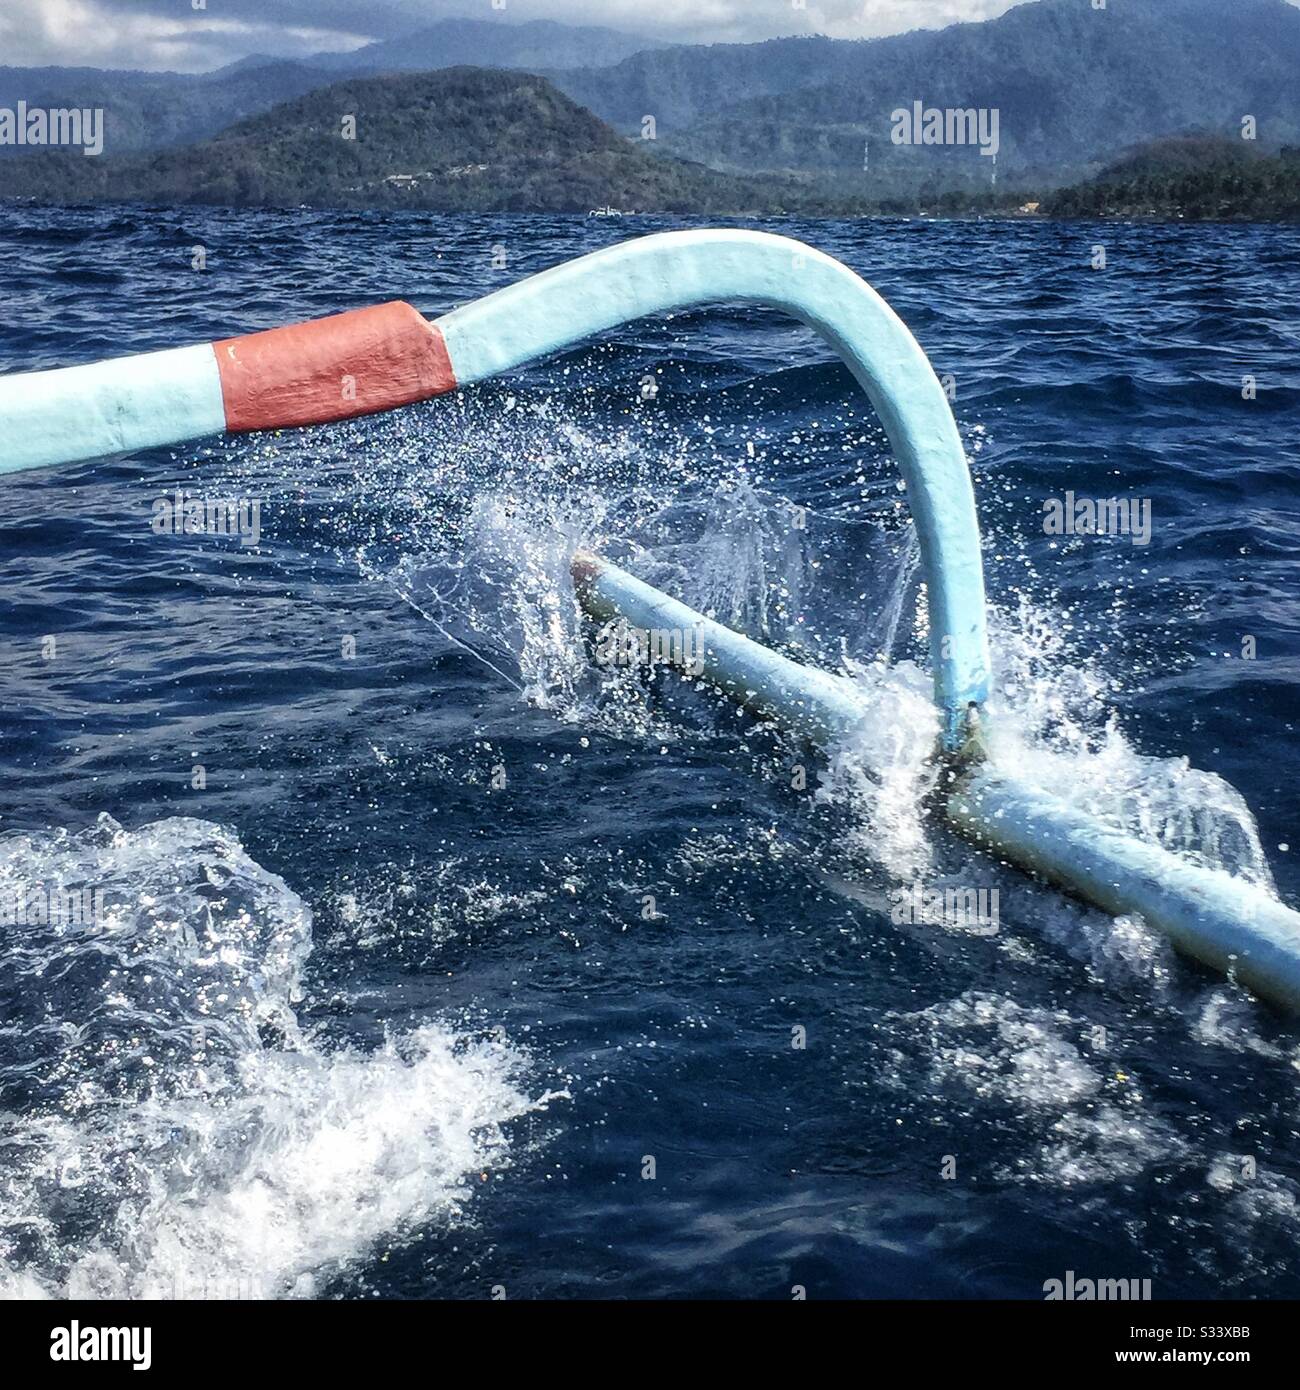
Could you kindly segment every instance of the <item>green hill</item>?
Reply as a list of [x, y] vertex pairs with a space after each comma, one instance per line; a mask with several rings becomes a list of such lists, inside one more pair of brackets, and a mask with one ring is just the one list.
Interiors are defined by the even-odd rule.
[[1267, 156], [1250, 143], [1202, 134], [1148, 143], [1133, 150], [1092, 180], [1054, 193], [1045, 200], [1041, 210], [1048, 215], [1062, 217], [1147, 217], [1194, 220], [1300, 220], [1300, 149], [1286, 146], [1279, 155]]
[[457, 68], [431, 73], [347, 80], [290, 101], [194, 146], [141, 156], [86, 158], [78, 152], [48, 151], [0, 162], [0, 195], [29, 196], [52, 202], [99, 199], [248, 206], [406, 207], [442, 211], [582, 211], [605, 206], [641, 211], [743, 212], [809, 205], [818, 195], [796, 184], [737, 178], [656, 155], [647, 145], [627, 140], [539, 77], [509, 71]]
[[[211, 73], [152, 72], [52, 66], [26, 68], [0, 65], [0, 107], [14, 108], [22, 100], [31, 108], [75, 107], [103, 109], [107, 153], [122, 154], [175, 146], [213, 137], [236, 121], [267, 111], [276, 104], [346, 78], [398, 72], [441, 70], [462, 65], [535, 71], [577, 65], [610, 65], [636, 51], [657, 46], [650, 40], [606, 28], [569, 26], [548, 21], [512, 22], [461, 18], [442, 20], [399, 39], [373, 43], [347, 53], [320, 53], [296, 60], [252, 54]], [[0, 158], [22, 157], [26, 152], [0, 144]]]

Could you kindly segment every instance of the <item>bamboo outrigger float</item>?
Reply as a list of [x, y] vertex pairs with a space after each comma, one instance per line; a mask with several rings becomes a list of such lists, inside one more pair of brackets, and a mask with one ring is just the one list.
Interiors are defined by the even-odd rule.
[[[780, 236], [736, 230], [698, 230], [638, 238], [555, 267], [431, 321], [401, 302], [215, 343], [0, 379], [0, 472], [49, 466], [220, 434], [325, 423], [398, 407], [487, 379], [641, 316], [725, 301], [781, 309], [816, 330], [844, 360], [880, 416], [905, 480], [927, 587], [935, 700], [941, 715], [942, 752], [958, 775], [941, 809], [956, 830], [1007, 859], [1112, 913], [1138, 913], [1182, 950], [1293, 1012], [1300, 1013], [1300, 916], [1260, 888], [1225, 872], [1204, 869], [1115, 830], [1024, 784], [985, 757], [979, 715], [988, 695], [989, 659], [980, 539], [970, 472], [948, 401], [923, 350], [882, 298], [848, 267], [811, 247]], [[620, 618], [643, 629], [702, 627], [704, 677], [798, 731], [830, 743], [870, 716], [851, 682], [789, 660], [705, 618], [592, 555], [574, 560], [579, 602], [596, 619]]]

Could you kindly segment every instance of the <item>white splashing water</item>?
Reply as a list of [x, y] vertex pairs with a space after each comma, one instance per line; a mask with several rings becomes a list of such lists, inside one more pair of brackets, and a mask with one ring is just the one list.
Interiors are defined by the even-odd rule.
[[1109, 685], [1099, 671], [1071, 660], [1060, 627], [1046, 612], [1022, 598], [1015, 614], [993, 614], [991, 638], [995, 659], [994, 697], [989, 701], [986, 725], [993, 759], [1015, 769], [1018, 778], [1056, 796], [1066, 795], [1074, 806], [1103, 822], [1207, 867], [1223, 869], [1274, 892], [1274, 883], [1252, 815], [1243, 797], [1221, 777], [1191, 767], [1186, 758], [1162, 759], [1143, 756], [1125, 738], [1105, 703]]
[[[694, 497], [630, 503], [586, 489], [531, 496], [488, 492], [475, 496], [452, 545], [405, 561], [384, 577], [440, 626], [521, 687], [525, 699], [556, 717], [630, 738], [707, 737], [707, 727], [686, 730], [667, 721], [635, 673], [592, 665], [569, 575], [569, 560], [578, 545], [599, 549], [706, 615], [855, 681], [871, 713], [852, 744], [835, 750], [817, 795], [853, 812], [850, 845], [900, 884], [943, 872], [925, 805], [939, 775], [932, 754], [939, 734], [929, 675], [905, 653], [925, 647], [926, 621], [923, 589], [908, 624], [905, 599], [915, 582], [915, 545], [909, 531], [883, 545], [879, 531], [804, 511], [799, 529], [792, 531], [789, 505], [742, 485]], [[1111, 686], [1099, 669], [1072, 657], [1062, 623], [1022, 595], [1014, 611], [989, 613], [995, 677], [985, 723], [994, 760], [1016, 769], [1016, 775], [1103, 821], [1203, 865], [1220, 868], [1272, 890], [1272, 879], [1253, 818], [1241, 795], [1219, 777], [1190, 767], [1186, 760], [1145, 758], [1127, 741], [1106, 706]], [[1135, 963], [1134, 925], [1120, 923], [1117, 942], [1079, 941], [1080, 957], [1101, 970], [1108, 955]], [[841, 561], [851, 569], [833, 582], [825, 572]], [[617, 541], [606, 530], [615, 524], [637, 539]]]
[[997, 1124], [1001, 1116], [1030, 1121], [1039, 1141], [1034, 1149], [998, 1166], [997, 1175], [1002, 1181], [1074, 1187], [1131, 1178], [1151, 1164], [1185, 1156], [1189, 1146], [1145, 1105], [1140, 1080], [1088, 1050], [1086, 1023], [1061, 1011], [1023, 1005], [997, 994], [973, 990], [936, 1006], [891, 1020], [905, 1042], [894, 1053], [892, 1068], [883, 1077], [888, 1086], [920, 1093], [952, 1116], [979, 1115], [985, 1123]]
[[0, 843], [0, 896], [35, 903], [51, 889], [100, 891], [103, 905], [84, 920], [23, 920], [6, 929], [0, 951], [0, 981], [6, 1012], [5, 1110], [0, 1119], [0, 1295], [12, 1297], [269, 1297], [313, 1292], [317, 1278], [431, 1223], [458, 1219], [481, 1173], [510, 1163], [510, 1123], [556, 1097], [527, 1095], [528, 1059], [502, 1038], [466, 1038], [437, 1023], [392, 1036], [377, 1050], [329, 1049], [303, 1035], [294, 1011], [310, 941], [310, 913], [284, 882], [255, 863], [229, 831], [208, 822], [177, 817], [127, 832], [105, 816], [89, 833], [16, 836]]
[[[931, 755], [939, 734], [928, 675], [917, 662], [927, 636], [924, 591], [917, 592], [915, 543], [909, 530], [888, 533], [808, 512], [808, 528], [792, 541], [787, 505], [747, 489], [664, 489], [643, 495], [639, 505], [566, 486], [548, 495], [476, 493], [456, 555], [436, 554], [402, 566], [393, 581], [414, 603], [436, 594], [440, 619], [506, 671], [516, 672], [527, 697], [556, 717], [634, 740], [711, 737], [706, 720], [697, 728], [671, 727], [635, 678], [591, 667], [568, 574], [569, 557], [578, 543], [597, 550], [707, 615], [854, 680], [873, 713], [854, 744], [835, 751], [816, 795], [830, 812], [848, 812], [851, 824], [837, 849], [896, 885], [928, 879], [963, 882], [975, 851], [936, 832], [924, 809], [939, 774]], [[1240, 795], [1223, 780], [1176, 759], [1145, 758], [1125, 737], [1107, 706], [1113, 687], [1101, 668], [1069, 649], [1068, 625], [1022, 596], [1011, 609], [990, 612], [995, 687], [986, 719], [995, 758], [1015, 767], [1018, 776], [1143, 839], [1271, 889], [1272, 881], [1253, 818]], [[947, 1095], [954, 1087], [983, 1112], [1035, 1117], [1036, 1142], [998, 1172], [1002, 1181], [1073, 1187], [1132, 1178], [1154, 1164], [1199, 1162], [1200, 1147], [1148, 1109], [1137, 1081], [1089, 1054], [1075, 1019], [977, 990], [905, 1021], [922, 1055], [897, 1073], [913, 1088], [922, 1074]], [[1134, 917], [1113, 919], [1016, 876], [1013, 898], [1025, 907], [1022, 924], [1073, 956], [1103, 988], [1181, 1006], [1194, 1038], [1241, 1052], [1265, 1051], [1253, 1007], [1228, 988], [1189, 987], [1167, 942]], [[1014, 953], [1015, 937], [969, 949]], [[980, 870], [1009, 883], [1008, 871], [983, 861]], [[850, 896], [874, 903], [881, 895], [874, 889]], [[711, 843], [708, 854], [720, 859], [727, 847]]]

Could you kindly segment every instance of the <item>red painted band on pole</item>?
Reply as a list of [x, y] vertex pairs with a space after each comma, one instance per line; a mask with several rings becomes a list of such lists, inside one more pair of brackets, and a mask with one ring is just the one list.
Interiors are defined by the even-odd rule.
[[214, 343], [228, 430], [245, 431], [325, 423], [383, 411], [454, 390], [457, 384], [441, 331], [405, 302], [394, 302]]

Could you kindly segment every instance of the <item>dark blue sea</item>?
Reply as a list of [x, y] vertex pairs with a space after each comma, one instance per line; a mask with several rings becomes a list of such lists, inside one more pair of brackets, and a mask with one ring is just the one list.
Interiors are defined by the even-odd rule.
[[[644, 322], [464, 395], [340, 426], [196, 444], [0, 478], [0, 1004], [0, 1287], [17, 1296], [603, 1298], [1041, 1297], [1051, 1278], [1151, 1279], [1154, 1296], [1300, 1296], [1300, 1028], [1171, 953], [1139, 920], [1106, 918], [984, 858], [930, 821], [924, 605], [913, 535], [884, 433], [846, 371], [807, 330], [770, 314], [725, 307]], [[1300, 232], [1293, 228], [902, 221], [763, 223], [846, 260], [900, 311], [949, 385], [975, 478], [992, 608], [997, 690], [989, 713], [1031, 774], [1103, 819], [1300, 900]], [[431, 315], [611, 241], [685, 224], [665, 218], [470, 217], [7, 206], [0, 210], [0, 372], [21, 372], [218, 338], [400, 297]], [[566, 564], [575, 544], [593, 547], [725, 622], [861, 681], [880, 709], [864, 749], [823, 759], [670, 675], [596, 668], [588, 659]], [[996, 889], [1001, 921], [993, 934], [895, 921], [895, 890], [923, 880]], [[1148, 505], [1149, 537], [1045, 534], [1044, 502], [1067, 494]], [[177, 493], [258, 504], [257, 535], [158, 534], [154, 511]], [[32, 908], [55, 891], [101, 894], [87, 921]]]

